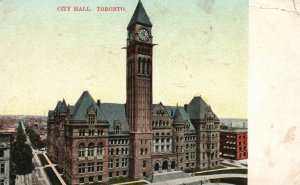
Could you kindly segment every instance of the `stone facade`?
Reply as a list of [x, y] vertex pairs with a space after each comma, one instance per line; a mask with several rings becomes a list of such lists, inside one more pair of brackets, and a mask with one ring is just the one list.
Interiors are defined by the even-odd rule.
[[135, 180], [146, 178], [154, 173], [167, 172], [177, 170], [184, 170], [192, 168], [213, 168], [219, 166], [219, 119], [201, 97], [194, 97], [191, 102], [183, 107], [177, 106], [166, 106], [161, 103], [157, 104], [152, 104], [152, 82], [153, 78], [152, 67], [153, 56], [152, 25], [141, 2], [139, 2], [127, 28], [128, 34], [126, 67], [127, 100], [125, 104], [101, 103], [100, 100], [95, 101], [88, 91], [84, 92], [74, 106], [66, 104], [65, 100], [58, 102], [55, 109], [49, 111], [48, 120], [48, 156], [64, 168], [64, 175], [71, 184], [87, 184], [91, 182], [98, 182], [105, 181], [115, 177], [128, 177]]
[[0, 184], [3, 185], [10, 185], [10, 166], [11, 160], [10, 162], [11, 156], [11, 148], [12, 134], [6, 133], [1, 133], [0, 131]]

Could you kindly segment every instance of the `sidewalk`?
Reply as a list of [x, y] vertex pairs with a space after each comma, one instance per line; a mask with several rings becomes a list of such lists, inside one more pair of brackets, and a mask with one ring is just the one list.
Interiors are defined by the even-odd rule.
[[49, 159], [47, 155], [44, 154], [46, 153], [43, 153], [44, 157], [45, 157], [49, 164], [49, 165], [44, 166], [47, 167], [51, 167], [56, 175], [60, 181], [62, 185], [66, 185], [65, 181], [63, 180], [61, 176], [56, 169], [54, 165]]

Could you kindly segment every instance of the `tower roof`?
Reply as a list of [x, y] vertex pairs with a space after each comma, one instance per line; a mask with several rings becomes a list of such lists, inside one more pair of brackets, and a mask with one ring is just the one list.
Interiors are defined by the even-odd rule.
[[139, 1], [132, 17], [127, 28], [129, 28], [133, 26], [133, 25], [137, 23], [148, 26], [152, 27], [152, 24], [145, 10], [141, 1], [139, 0]]
[[184, 123], [185, 121], [183, 118], [182, 114], [178, 107], [177, 107], [173, 117], [173, 123]]

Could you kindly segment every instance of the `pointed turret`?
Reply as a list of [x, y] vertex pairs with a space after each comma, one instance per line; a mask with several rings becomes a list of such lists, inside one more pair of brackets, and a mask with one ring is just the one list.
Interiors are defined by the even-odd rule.
[[128, 29], [132, 27], [134, 25], [138, 23], [139, 24], [141, 24], [147, 26], [152, 27], [152, 24], [145, 10], [141, 1], [139, 0], [139, 1], [132, 17], [127, 28]]
[[178, 104], [177, 107], [173, 117], [173, 123], [184, 123], [185, 122], [183, 118], [182, 114], [178, 107]]

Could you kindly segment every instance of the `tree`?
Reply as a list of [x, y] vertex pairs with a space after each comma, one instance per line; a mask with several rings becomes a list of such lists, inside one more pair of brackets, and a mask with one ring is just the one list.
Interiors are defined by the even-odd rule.
[[31, 173], [34, 168], [33, 163], [32, 165], [32, 160], [33, 154], [32, 156], [32, 151], [29, 145], [25, 144], [26, 138], [26, 137], [23, 131], [21, 124], [19, 124], [17, 135], [17, 141], [13, 144], [12, 151], [12, 160], [14, 164], [15, 168], [15, 173], [19, 175], [23, 175]]

